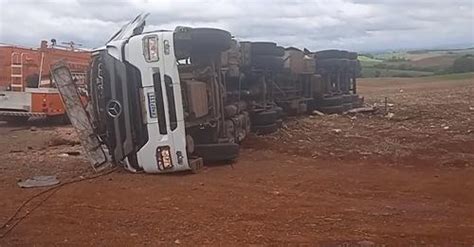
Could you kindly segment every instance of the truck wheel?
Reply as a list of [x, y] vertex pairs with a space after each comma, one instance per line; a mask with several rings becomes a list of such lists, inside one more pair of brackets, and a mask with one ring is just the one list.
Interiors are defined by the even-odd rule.
[[360, 99], [358, 94], [353, 94], [352, 97], [352, 103], [354, 108], [361, 107], [362, 104], [361, 99]]
[[192, 52], [201, 53], [211, 51], [221, 52], [230, 49], [232, 40], [231, 34], [227, 31], [219, 29], [211, 28], [194, 28], [189, 32], [191, 32]]
[[253, 115], [251, 119], [252, 126], [253, 125], [268, 125], [273, 124], [277, 121], [278, 117], [278, 113], [276, 111], [272, 110], [266, 110], [268, 111], [263, 111], [255, 113]]
[[343, 101], [343, 100], [342, 96], [333, 96], [331, 97], [325, 97], [320, 101], [320, 105], [324, 107], [327, 107], [338, 106], [342, 105]]
[[277, 113], [277, 118], [284, 118], [285, 116], [284, 109], [281, 107], [277, 106], [272, 109]]
[[340, 59], [344, 59], [349, 58], [349, 52], [345, 51], [337, 50], [322, 50], [324, 51], [319, 51], [315, 53], [316, 57], [316, 59], [333, 59], [331, 58]]
[[272, 123], [274, 124], [266, 125], [253, 125], [252, 128], [253, 132], [254, 132], [258, 135], [265, 135], [273, 133], [277, 131], [278, 129], [278, 124], [276, 123]]
[[332, 58], [331, 59], [319, 60], [316, 61], [316, 66], [319, 67], [327, 68], [336, 67], [340, 69], [344, 69], [349, 67], [349, 63], [350, 61], [348, 59]]
[[348, 52], [348, 59], [355, 60], [359, 59], [358, 58], [358, 53], [356, 52]]
[[352, 94], [351, 96], [353, 104], [355, 102], [357, 102], [359, 101], [359, 95], [357, 94]]
[[252, 64], [256, 67], [264, 68], [266, 69], [270, 69], [274, 71], [278, 71], [282, 69], [284, 65], [284, 62], [282, 58], [271, 55], [258, 55], [260, 56], [256, 56], [252, 57]]
[[304, 103], [300, 103], [298, 107], [298, 114], [303, 114], [308, 112], [308, 104]]
[[352, 72], [358, 72], [359, 68], [359, 61], [357, 60], [350, 60], [348, 66], [349, 70]]
[[285, 51], [284, 47], [280, 46], [277, 46], [276, 48], [275, 55], [281, 57], [285, 55]]
[[239, 145], [235, 143], [215, 143], [211, 144], [195, 144], [195, 154], [202, 158], [205, 162], [214, 161], [229, 161], [233, 160], [237, 158], [239, 154]]
[[251, 45], [251, 52], [253, 56], [256, 55], [276, 56], [280, 53], [279, 49], [277, 49], [276, 43], [272, 42], [252, 42]]
[[319, 107], [320, 111], [326, 114], [339, 114], [343, 112], [344, 110], [342, 105], [338, 105], [340, 106], [331, 106]]
[[353, 98], [351, 94], [344, 94], [343, 96], [342, 94], [342, 98], [343, 104], [351, 103], [353, 102]]

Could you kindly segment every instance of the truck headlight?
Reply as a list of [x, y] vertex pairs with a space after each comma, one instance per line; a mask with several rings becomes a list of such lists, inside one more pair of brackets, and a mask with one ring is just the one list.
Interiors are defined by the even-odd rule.
[[158, 165], [159, 170], [164, 170], [172, 168], [173, 166], [170, 150], [170, 147], [166, 146], [161, 146], [163, 147], [158, 147], [156, 150], [156, 157]]
[[158, 43], [158, 37], [155, 35], [151, 35], [153, 36], [148, 36], [144, 37], [143, 42], [143, 49], [145, 60], [148, 62], [155, 62], [159, 60]]

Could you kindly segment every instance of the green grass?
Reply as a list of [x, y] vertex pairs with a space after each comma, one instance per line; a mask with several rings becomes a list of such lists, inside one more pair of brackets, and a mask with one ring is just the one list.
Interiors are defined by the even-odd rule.
[[376, 74], [378, 70], [380, 72], [379, 77], [415, 77], [430, 76], [435, 74], [431, 72], [420, 71], [410, 70], [386, 69], [382, 69], [370, 67], [363, 67], [362, 70], [362, 77], [368, 78], [372, 77], [376, 77]]
[[[452, 66], [452, 61], [457, 58], [467, 54], [474, 54], [474, 49], [469, 49], [435, 50], [403, 51], [397, 52], [389, 52], [374, 54], [367, 56], [362, 55], [358, 58], [361, 64], [362, 70], [362, 77], [368, 78], [373, 77], [422, 77], [431, 76], [449, 73]], [[469, 74], [450, 74], [439, 78], [444, 80], [467, 79], [472, 78], [472, 74], [468, 73]], [[401, 61], [391, 59], [396, 58]]]
[[380, 60], [371, 58], [364, 56], [359, 56], [358, 59], [360, 62], [362, 67], [372, 67], [377, 64], [379, 64], [383, 62], [383, 60]]
[[406, 58], [407, 54], [406, 52], [388, 52], [386, 53], [374, 54], [375, 59], [382, 60], [387, 60], [392, 58], [393, 57], [397, 57]]

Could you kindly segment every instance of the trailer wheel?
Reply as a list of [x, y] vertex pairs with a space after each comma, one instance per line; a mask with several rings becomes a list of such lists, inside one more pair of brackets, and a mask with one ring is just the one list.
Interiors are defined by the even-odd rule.
[[358, 94], [353, 94], [352, 97], [352, 103], [354, 108], [361, 107], [362, 103], [360, 98]]
[[342, 100], [343, 104], [352, 103], [353, 101], [353, 96], [350, 94], [346, 94], [342, 95]]
[[192, 52], [195, 53], [202, 53], [211, 51], [220, 52], [230, 49], [231, 45], [232, 39], [230, 32], [224, 30], [212, 28], [194, 28], [190, 30], [191, 34]]
[[252, 125], [268, 125], [273, 124], [277, 121], [278, 117], [278, 115], [277, 111], [271, 110], [266, 110], [268, 111], [263, 111], [255, 113], [253, 115], [251, 119], [251, 121]]
[[320, 111], [326, 114], [340, 114], [345, 111], [342, 105], [337, 105], [339, 106], [331, 106], [319, 107]]
[[320, 100], [320, 106], [325, 107], [339, 106], [342, 105], [343, 101], [343, 100], [342, 96], [333, 96], [331, 97], [324, 97], [324, 98]]
[[348, 55], [348, 59], [355, 60], [359, 59], [358, 58], [358, 53], [356, 52], [349, 52]]
[[279, 55], [281, 52], [282, 51], [278, 49], [276, 45], [276, 43], [270, 42], [252, 42], [251, 45], [251, 51], [252, 55], [256, 55], [275, 56], [279, 56]]
[[278, 129], [279, 128], [277, 123], [272, 123], [274, 124], [266, 125], [253, 125], [252, 128], [253, 132], [254, 132], [258, 135], [265, 135], [273, 133], [277, 131]]
[[353, 72], [358, 72], [359, 70], [359, 61], [357, 60], [350, 60], [348, 66], [350, 71]]
[[256, 67], [267, 69], [270, 69], [274, 71], [278, 71], [282, 69], [284, 65], [284, 62], [282, 58], [271, 55], [258, 55], [260, 56], [256, 56], [252, 57], [252, 64]]
[[272, 109], [277, 113], [277, 118], [284, 118], [285, 116], [284, 109], [282, 107], [276, 106]]
[[285, 51], [284, 47], [280, 46], [277, 46], [276, 48], [275, 55], [281, 57], [285, 55]]
[[322, 50], [324, 51], [319, 51], [315, 53], [316, 57], [316, 59], [345, 59], [349, 58], [349, 53], [348, 51], [334, 50]]
[[214, 161], [231, 161], [237, 158], [239, 154], [239, 145], [235, 143], [215, 143], [211, 144], [195, 144], [195, 154], [202, 158], [205, 162]]
[[350, 65], [350, 60], [346, 59], [336, 58], [330, 58], [332, 59], [316, 60], [316, 66], [320, 68], [333, 68], [335, 67], [339, 69], [344, 69], [349, 67]]

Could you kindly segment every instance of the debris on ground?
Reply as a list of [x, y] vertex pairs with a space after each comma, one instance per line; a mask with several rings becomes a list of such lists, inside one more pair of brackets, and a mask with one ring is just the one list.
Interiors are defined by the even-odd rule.
[[363, 113], [372, 113], [376, 111], [377, 109], [377, 108], [373, 106], [368, 106], [370, 107], [365, 107], [355, 108], [348, 111], [346, 113], [350, 114]]
[[[474, 142], [466, 133], [471, 134], [473, 123], [471, 112], [466, 110], [468, 103], [469, 96], [464, 86], [454, 89], [446, 88], [426, 90], [417, 90], [397, 96], [393, 89], [381, 89], [373, 94], [366, 93], [368, 107], [359, 108], [351, 110], [355, 115], [331, 115], [309, 118], [305, 117], [288, 119], [285, 123], [285, 128], [270, 135], [251, 139], [245, 142], [246, 146], [253, 148], [263, 147], [287, 153], [312, 157], [336, 156], [340, 159], [368, 159], [388, 161], [393, 164], [407, 163], [419, 165], [423, 164], [441, 166], [445, 164], [458, 163], [456, 157], [461, 157], [461, 160], [470, 160], [466, 163], [474, 164]], [[387, 90], [391, 93], [392, 106], [389, 112], [377, 111], [376, 103], [380, 101], [380, 95], [386, 94]], [[449, 94], [456, 95], [456, 100], [446, 100], [442, 97]], [[368, 111], [372, 114], [358, 114]], [[314, 156], [315, 150], [319, 154]], [[446, 130], [440, 133], [439, 129]]]
[[391, 112], [390, 112], [386, 114], [386, 118], [389, 119], [390, 119], [394, 118], [395, 114]]
[[24, 188], [25, 188], [46, 187], [55, 185], [60, 183], [56, 176], [35, 176], [33, 177], [28, 179], [24, 181], [21, 181], [17, 183], [19, 187]]
[[313, 110], [311, 114], [312, 115], [325, 116], [325, 114], [317, 110]]
[[341, 133], [343, 131], [340, 129], [333, 129], [332, 131], [337, 134]]

